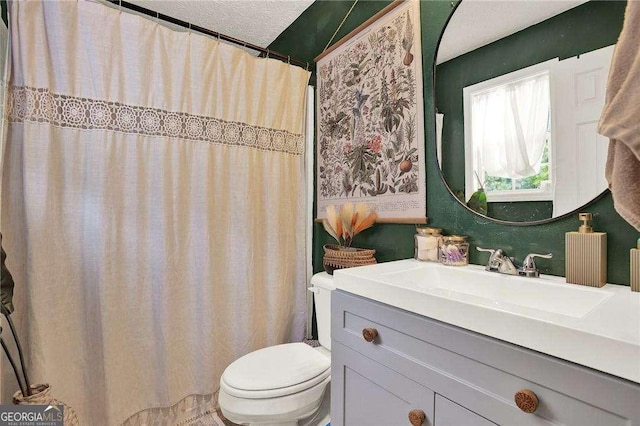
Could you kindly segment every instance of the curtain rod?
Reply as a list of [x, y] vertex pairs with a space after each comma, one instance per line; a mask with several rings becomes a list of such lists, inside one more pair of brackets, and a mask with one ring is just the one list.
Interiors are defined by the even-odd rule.
[[199, 32], [230, 43], [257, 51], [269, 57], [279, 59], [285, 62], [302, 67], [309, 71], [309, 63], [269, 49], [265, 48], [207, 29], [152, 10], [126, 1], [118, 0], [105, 0], [108, 2], [117, 6], [135, 11], [139, 13], [181, 26], [190, 30]]

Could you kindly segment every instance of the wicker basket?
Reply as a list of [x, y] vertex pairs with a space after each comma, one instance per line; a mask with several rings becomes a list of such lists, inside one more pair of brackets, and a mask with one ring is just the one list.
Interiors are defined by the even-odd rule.
[[323, 264], [325, 271], [332, 275], [334, 270], [352, 267], [369, 265], [377, 263], [374, 256], [376, 251], [372, 249], [365, 249], [345, 247], [329, 244], [323, 246], [324, 251]]
[[30, 396], [23, 396], [22, 391], [17, 391], [13, 396], [13, 403], [17, 405], [62, 405], [64, 408], [64, 417], [63, 422], [65, 426], [79, 426], [79, 420], [76, 413], [70, 406], [52, 396], [50, 384], [43, 384], [31, 385], [31, 389], [35, 392]]

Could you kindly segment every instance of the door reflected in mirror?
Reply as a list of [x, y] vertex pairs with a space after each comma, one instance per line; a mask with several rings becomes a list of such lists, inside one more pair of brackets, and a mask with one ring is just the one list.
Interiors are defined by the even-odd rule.
[[444, 31], [436, 59], [436, 89], [438, 161], [447, 185], [464, 205], [478, 189], [484, 189], [487, 196], [489, 217], [510, 222], [533, 222], [558, 217], [576, 210], [600, 195], [607, 187], [604, 175], [608, 140], [596, 133], [600, 111], [604, 103], [606, 81], [615, 43], [621, 30], [626, 1], [508, 1], [464, 0], [457, 7]]

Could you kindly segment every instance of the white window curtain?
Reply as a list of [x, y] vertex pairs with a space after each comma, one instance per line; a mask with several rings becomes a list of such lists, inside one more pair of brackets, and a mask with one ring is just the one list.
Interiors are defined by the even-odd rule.
[[436, 113], [436, 139], [437, 149], [436, 153], [439, 167], [442, 167], [442, 136], [443, 128], [444, 114], [440, 113]]
[[[195, 410], [194, 404], [214, 401], [220, 375], [226, 366], [241, 355], [261, 347], [303, 339], [306, 316], [304, 144], [305, 96], [309, 72], [272, 59], [256, 58], [236, 48], [194, 33], [173, 31], [156, 22], [97, 3], [85, 1], [10, 1], [10, 27], [13, 53], [8, 110], [9, 123], [2, 179], [2, 229], [9, 267], [16, 281], [15, 314], [26, 343], [32, 382], [50, 382], [53, 394], [76, 410], [82, 424], [162, 424], [176, 423], [160, 416], [176, 414], [170, 407]], [[4, 404], [18, 385], [3, 381]]]
[[473, 95], [472, 106], [472, 134], [476, 153], [481, 155], [481, 163], [486, 173], [492, 176], [508, 178], [522, 178], [539, 174], [540, 162], [543, 152], [548, 123], [550, 99], [549, 90], [549, 77], [547, 73], [504, 85]]

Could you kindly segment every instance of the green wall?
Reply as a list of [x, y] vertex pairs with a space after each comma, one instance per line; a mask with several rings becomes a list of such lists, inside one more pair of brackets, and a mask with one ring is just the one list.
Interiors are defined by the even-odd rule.
[[[421, 18], [422, 30], [427, 187], [427, 214], [433, 226], [441, 227], [448, 234], [459, 233], [468, 235], [471, 246], [500, 247], [520, 262], [528, 252], [544, 253], [551, 252], [555, 255], [552, 260], [539, 260], [538, 266], [544, 274], [564, 275], [565, 267], [564, 244], [564, 234], [568, 231], [576, 230], [580, 224], [577, 218], [563, 218], [548, 224], [525, 226], [504, 224], [475, 215], [459, 204], [443, 183], [436, 163], [433, 71], [434, 57], [440, 36], [452, 10], [451, 1], [432, 0], [421, 2]], [[316, 1], [287, 29], [271, 44], [270, 48], [303, 60], [310, 61], [320, 53], [354, 1]], [[611, 196], [608, 194], [584, 209], [594, 214], [594, 229], [608, 233], [608, 282], [629, 285], [629, 249], [635, 246], [639, 233], [629, 225], [614, 211]], [[376, 248], [378, 262], [412, 257], [414, 225], [378, 224], [356, 237], [355, 246]], [[360, 0], [336, 37], [336, 41], [390, 3], [386, 1], [370, 1]], [[332, 240], [318, 223], [314, 225], [313, 253], [314, 271], [322, 271], [322, 246]], [[486, 254], [471, 250], [471, 263], [486, 264]]]
[[[436, 70], [436, 104], [438, 111], [445, 114], [443, 130], [443, 155], [442, 172], [452, 190], [465, 190], [464, 163], [464, 121], [462, 92], [464, 87], [555, 58], [564, 59], [614, 44], [622, 28], [625, 1], [591, 1], [547, 20], [439, 65]], [[552, 203], [547, 201], [540, 202], [490, 203], [488, 216], [499, 219], [519, 221], [524, 220], [530, 221], [550, 218], [552, 214]]]

